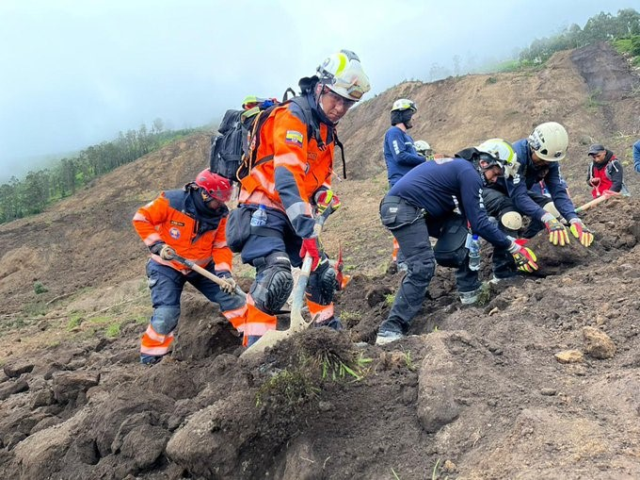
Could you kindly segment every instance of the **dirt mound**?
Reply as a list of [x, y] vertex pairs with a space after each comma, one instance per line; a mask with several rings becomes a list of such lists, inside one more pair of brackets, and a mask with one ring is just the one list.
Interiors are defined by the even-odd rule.
[[[639, 478], [640, 344], [637, 285], [640, 274], [640, 199], [612, 199], [582, 216], [597, 238], [590, 250], [573, 241], [568, 247], [552, 247], [543, 234], [530, 242], [542, 264], [538, 274], [486, 287], [482, 306], [463, 308], [458, 299], [452, 270], [439, 269], [408, 338], [383, 348], [373, 345], [377, 327], [386, 317], [402, 274], [386, 274], [391, 247], [390, 236], [380, 226], [376, 208], [387, 187], [379, 152], [392, 100], [405, 95], [419, 103], [416, 138], [427, 138], [438, 150], [452, 151], [494, 134], [514, 139], [524, 136], [535, 123], [553, 118], [568, 125], [575, 154], [562, 166], [577, 204], [588, 201], [582, 144], [596, 139], [610, 145], [628, 163], [627, 137], [615, 133], [624, 127], [635, 132], [628, 104], [638, 106], [634, 93], [608, 91], [607, 104], [621, 123], [609, 124], [604, 106], [589, 101], [589, 93], [605, 74], [592, 57], [624, 81], [625, 71], [604, 47], [589, 52], [564, 52], [554, 57], [546, 70], [493, 76], [478, 75], [428, 84], [412, 82], [397, 87], [356, 108], [341, 128], [352, 168], [362, 179], [337, 183], [344, 207], [329, 220], [323, 240], [331, 254], [343, 247], [351, 283], [336, 299], [346, 331], [311, 330], [282, 343], [253, 364], [239, 359], [240, 342], [214, 308], [187, 287], [173, 355], [152, 368], [138, 365], [138, 342], [149, 314], [148, 295], [143, 276], [146, 252], [129, 224], [134, 210], [161, 190], [187, 183], [206, 163], [208, 136], [197, 135], [119, 169], [41, 215], [1, 226], [0, 289], [0, 338], [3, 371], [0, 376], [0, 478], [24, 479], [265, 479], [382, 479]], [[490, 248], [483, 244], [483, 279], [490, 278]], [[627, 177], [632, 190], [638, 183], [632, 171]], [[109, 326], [107, 313], [120, 319]]]

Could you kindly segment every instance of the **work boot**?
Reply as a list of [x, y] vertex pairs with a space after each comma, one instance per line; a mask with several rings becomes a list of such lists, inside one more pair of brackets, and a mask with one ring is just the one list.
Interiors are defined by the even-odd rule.
[[150, 366], [158, 363], [162, 360], [164, 356], [156, 356], [145, 354], [141, 354], [140, 357], [140, 362], [141, 364]]
[[476, 289], [476, 290], [468, 292], [460, 292], [459, 294], [461, 302], [464, 305], [472, 305], [477, 303], [479, 294], [480, 293], [480, 289]]
[[381, 346], [404, 338], [404, 335], [402, 333], [393, 331], [386, 330], [382, 330], [378, 332], [376, 340], [376, 345]]
[[334, 330], [339, 331], [343, 330], [343, 326], [338, 316], [334, 315], [332, 318], [327, 321], [321, 323], [317, 322], [314, 322], [313, 324], [314, 328], [327, 327]]

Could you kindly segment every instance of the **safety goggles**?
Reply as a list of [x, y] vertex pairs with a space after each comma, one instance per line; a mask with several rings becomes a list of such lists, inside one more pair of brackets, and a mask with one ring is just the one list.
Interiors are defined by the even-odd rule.
[[339, 79], [335, 79], [334, 86], [341, 89], [344, 89], [349, 96], [357, 100], [361, 99], [365, 93], [365, 92], [361, 86], [357, 84], [348, 83]]
[[231, 195], [231, 190], [227, 190], [207, 191], [201, 187], [201, 194], [203, 199], [205, 203], [207, 203], [213, 200], [216, 200], [220, 202], [226, 202], [230, 199]]
[[345, 98], [338, 94], [327, 88], [328, 89], [324, 91], [337, 103], [341, 103], [348, 109], [355, 105], [356, 101]]

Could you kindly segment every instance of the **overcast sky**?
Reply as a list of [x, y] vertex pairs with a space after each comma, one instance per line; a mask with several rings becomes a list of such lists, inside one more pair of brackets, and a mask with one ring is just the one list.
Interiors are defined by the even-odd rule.
[[453, 56], [459, 55], [462, 67], [480, 64], [489, 57], [503, 58], [528, 45], [533, 39], [551, 35], [574, 22], [583, 27], [586, 20], [604, 9], [614, 14], [621, 8], [638, 7], [635, 1], [607, 0], [485, 0], [479, 3], [466, 0], [326, 0], [318, 2], [277, 0], [0, 0], [0, 182], [14, 174], [23, 176], [32, 156], [64, 153], [115, 138], [118, 132], [136, 128], [159, 117], [171, 128], [200, 126], [218, 119], [226, 108], [237, 107], [245, 95], [280, 96], [287, 86], [296, 86], [298, 78], [311, 74], [327, 55], [344, 47], [358, 53], [371, 82], [374, 95], [405, 79], [429, 80], [429, 70], [434, 63], [453, 68]]

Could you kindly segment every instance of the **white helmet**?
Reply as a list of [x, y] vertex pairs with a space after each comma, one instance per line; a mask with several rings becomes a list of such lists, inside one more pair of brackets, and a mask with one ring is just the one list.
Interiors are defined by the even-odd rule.
[[490, 162], [491, 165], [500, 165], [503, 169], [503, 174], [506, 179], [514, 175], [517, 171], [517, 155], [509, 143], [502, 139], [494, 138], [495, 139], [490, 139], [475, 148], [480, 152], [488, 154], [495, 159], [495, 162]]
[[318, 67], [317, 72], [320, 83], [327, 86], [331, 90], [342, 97], [358, 102], [370, 89], [370, 85], [369, 80], [362, 67], [358, 56], [353, 52], [346, 50], [342, 50], [338, 53], [333, 54], [326, 58], [322, 64]]
[[528, 139], [529, 145], [539, 158], [548, 162], [559, 162], [565, 158], [569, 141], [567, 132], [563, 126], [555, 122], [547, 122], [536, 127]]
[[414, 142], [414, 146], [418, 154], [423, 155], [421, 156], [429, 157], [432, 153], [432, 149], [428, 142], [423, 140], [418, 140]]
[[391, 111], [398, 111], [411, 110], [414, 114], [417, 110], [416, 103], [411, 100], [407, 99], [397, 99], [393, 104]]

